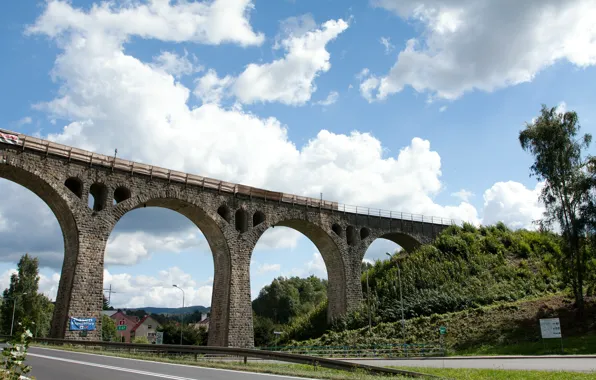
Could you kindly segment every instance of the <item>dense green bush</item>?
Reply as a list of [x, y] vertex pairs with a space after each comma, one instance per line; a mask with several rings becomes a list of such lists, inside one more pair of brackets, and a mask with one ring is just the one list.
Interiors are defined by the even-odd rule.
[[[368, 325], [369, 303], [373, 325], [398, 321], [401, 317], [398, 277], [398, 264], [401, 272], [404, 312], [406, 319], [455, 312], [490, 304], [501, 301], [506, 302], [557, 292], [563, 288], [560, 274], [556, 269], [557, 262], [561, 257], [559, 236], [553, 234], [523, 230], [511, 231], [502, 222], [492, 226], [476, 227], [472, 225], [452, 226], [439, 235], [433, 244], [423, 246], [413, 252], [393, 256], [391, 260], [379, 261], [368, 267], [369, 292], [366, 286], [366, 271], [362, 275], [363, 293], [366, 299], [360, 307], [336, 321], [330, 329], [336, 332], [362, 328]], [[302, 317], [299, 324], [293, 324], [288, 338], [296, 340], [317, 337], [328, 328], [326, 321], [317, 314], [312, 313]]]

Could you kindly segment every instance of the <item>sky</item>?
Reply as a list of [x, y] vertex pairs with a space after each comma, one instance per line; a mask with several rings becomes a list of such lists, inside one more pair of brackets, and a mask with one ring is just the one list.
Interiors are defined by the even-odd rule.
[[[118, 1], [62, 0], [5, 1], [0, 7], [0, 48], [3, 53], [0, 74], [0, 127], [101, 153], [132, 160], [246, 185], [326, 199], [346, 204], [456, 219], [480, 225], [502, 221], [512, 228], [533, 228], [545, 209], [538, 197], [542, 184], [528, 174], [533, 158], [519, 147], [518, 132], [539, 113], [541, 105], [578, 112], [583, 132], [596, 133], [596, 2], [592, 0], [524, 0], [275, 0], [122, 0]], [[185, 289], [186, 304], [210, 306], [213, 275], [213, 258], [203, 234], [186, 218], [169, 210], [150, 208], [128, 212], [112, 231], [105, 253], [104, 288], [112, 287], [111, 302], [114, 307], [181, 306], [181, 295], [174, 283]], [[63, 258], [62, 234], [53, 213], [36, 195], [16, 184], [0, 179], [0, 241], [0, 287], [5, 288], [20, 256], [26, 252], [40, 259], [40, 290], [54, 300]], [[313, 244], [301, 234], [285, 227], [268, 230], [255, 247], [251, 265], [251, 292], [253, 297], [277, 276], [327, 276], [323, 260]], [[368, 250], [364, 260], [382, 259], [400, 247], [380, 238]]]

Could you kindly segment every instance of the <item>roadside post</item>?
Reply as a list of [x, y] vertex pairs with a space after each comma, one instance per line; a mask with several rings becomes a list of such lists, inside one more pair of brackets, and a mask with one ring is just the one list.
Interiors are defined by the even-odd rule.
[[559, 338], [561, 343], [561, 353], [564, 353], [562, 335], [559, 318], [549, 318], [545, 319], [539, 319], [540, 324], [541, 334], [544, 344], [544, 339], [548, 339]]
[[444, 336], [447, 332], [447, 328], [444, 326], [440, 326], [439, 329], [440, 342], [441, 350], [443, 353], [443, 355], [445, 355], [444, 342]]

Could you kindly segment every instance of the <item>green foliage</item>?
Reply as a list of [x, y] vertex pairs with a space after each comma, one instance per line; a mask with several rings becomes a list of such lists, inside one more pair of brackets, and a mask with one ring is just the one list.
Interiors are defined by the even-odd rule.
[[287, 278], [281, 277], [274, 279], [272, 283], [266, 286], [260, 291], [259, 295], [252, 303], [253, 309], [257, 315], [270, 319], [276, 324], [287, 324], [292, 318], [302, 314], [307, 313], [320, 303], [326, 299], [327, 281], [318, 278], [314, 276], [303, 279], [296, 277]]
[[147, 337], [145, 336], [135, 336], [132, 342], [132, 343], [141, 344], [148, 344], [149, 342]]
[[17, 272], [11, 275], [9, 288], [5, 289], [3, 293], [3, 301], [0, 307], [0, 329], [4, 335], [10, 335], [14, 309], [14, 324], [15, 326], [27, 317], [38, 323], [37, 334], [43, 336], [49, 334], [49, 326], [53, 311], [53, 307], [46, 296], [38, 293], [39, 280], [38, 259], [25, 254], [21, 258], [18, 263]]
[[101, 323], [102, 329], [102, 340], [105, 341], [114, 342], [119, 341], [117, 330], [114, 320], [106, 315], [102, 315], [102, 319]]
[[293, 319], [291, 323], [283, 328], [284, 333], [279, 341], [283, 343], [292, 340], [303, 340], [322, 335], [328, 329], [327, 314], [328, 301], [326, 300], [317, 305], [315, 308], [304, 314]]
[[[205, 327], [196, 328], [191, 325], [185, 324], [182, 327], [182, 345], [207, 345], [207, 331]], [[164, 331], [163, 342], [165, 344], [180, 344], [180, 324], [172, 321], [167, 321], [158, 328], [157, 331]]]
[[[405, 319], [459, 311], [499, 302], [507, 302], [560, 291], [564, 287], [561, 276], [557, 269], [557, 262], [561, 259], [560, 237], [552, 233], [521, 230], [512, 231], [501, 222], [493, 226], [476, 227], [466, 223], [462, 227], [451, 226], [438, 236], [433, 244], [423, 246], [408, 255], [394, 255], [391, 260], [377, 261], [362, 276], [362, 284], [365, 300], [360, 306], [328, 326], [326, 318], [322, 318], [320, 313], [307, 314], [299, 318], [285, 329], [287, 340], [301, 340], [319, 336], [330, 327], [333, 332], [356, 329], [368, 330], [369, 300], [373, 325], [402, 320], [399, 294], [398, 265], [400, 269]], [[370, 291], [367, 293], [366, 280], [367, 272]]]
[[592, 137], [588, 134], [579, 137], [580, 128], [577, 114], [572, 111], [559, 113], [555, 107], [549, 109], [543, 104], [540, 116], [530, 123], [526, 123], [526, 128], [519, 133], [519, 141], [522, 148], [533, 155], [535, 161], [530, 168], [531, 174], [544, 182], [541, 194], [541, 199], [546, 207], [545, 219], [541, 222], [543, 226], [548, 227], [556, 221], [563, 237], [562, 258], [559, 263], [564, 280], [573, 290], [578, 307], [583, 308], [584, 287], [587, 265], [592, 251], [585, 247], [589, 240], [585, 238], [586, 228], [596, 217], [593, 206], [594, 182], [585, 169], [593, 159], [585, 159], [583, 149], [588, 149]]
[[[452, 226], [439, 235], [434, 244], [423, 246], [407, 256], [395, 256], [390, 260], [377, 262], [368, 272], [373, 319], [373, 323], [392, 322], [401, 319], [398, 278], [398, 264], [400, 268], [405, 318], [442, 314], [490, 304], [499, 301], [511, 301], [561, 290], [560, 278], [553, 260], [561, 255], [558, 236], [552, 234], [521, 230], [513, 231], [502, 225], [476, 228], [472, 225]], [[334, 330], [359, 328], [368, 324], [368, 312], [366, 302], [361, 307], [336, 322]], [[362, 277], [363, 291], [366, 297], [366, 272]]]
[[53, 317], [54, 305], [48, 297], [43, 294], [39, 294], [38, 301], [39, 312], [35, 316], [34, 321], [35, 319], [34, 336], [37, 337], [48, 337], [50, 332], [52, 317]]
[[[565, 336], [583, 335], [591, 325], [582, 325], [577, 323], [577, 311], [566, 297], [555, 295], [533, 299], [506, 303], [498, 303], [488, 306], [467, 309], [459, 312], [429, 315], [406, 320], [405, 327], [406, 343], [439, 344], [439, 326], [447, 326], [447, 333], [444, 337], [444, 345], [449, 352], [458, 353], [484, 345], [508, 346], [525, 342], [540, 342], [539, 318], [560, 317], [561, 328]], [[380, 323], [372, 326], [372, 336], [366, 327], [350, 330], [330, 331], [318, 338], [296, 342], [290, 342], [291, 345], [304, 346], [340, 346], [369, 347], [374, 345], [397, 344], [403, 343], [403, 332], [401, 322]], [[591, 322], [596, 318], [596, 302], [591, 300], [586, 311]]]
[[30, 323], [26, 318], [23, 323], [19, 322], [16, 327], [15, 336], [9, 341], [7, 346], [3, 349], [2, 354], [3, 361], [2, 366], [3, 374], [2, 379], [17, 380], [31, 371], [31, 366], [25, 364], [27, 352], [32, 336], [33, 336], [28, 327]]
[[[253, 302], [253, 321], [255, 336], [255, 345], [263, 347], [275, 345], [289, 339], [307, 338], [315, 331], [319, 334], [323, 333], [327, 326], [326, 319], [327, 281], [313, 276], [303, 279], [296, 277], [287, 278], [281, 277], [274, 279], [271, 284], [266, 286], [260, 291], [259, 295]], [[276, 330], [283, 332], [281, 336], [277, 337], [272, 333]]]

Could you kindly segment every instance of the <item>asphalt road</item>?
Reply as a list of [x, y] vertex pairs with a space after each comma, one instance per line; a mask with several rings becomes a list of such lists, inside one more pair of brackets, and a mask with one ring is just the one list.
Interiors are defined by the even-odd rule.
[[190, 366], [153, 362], [140, 360], [119, 358], [83, 353], [77, 353], [43, 348], [29, 347], [26, 363], [32, 366], [30, 374], [38, 380], [61, 380], [66, 379], [89, 380], [124, 380], [157, 378], [179, 380], [223, 380], [227, 379], [250, 380], [270, 380], [305, 379], [295, 377], [264, 374]]

